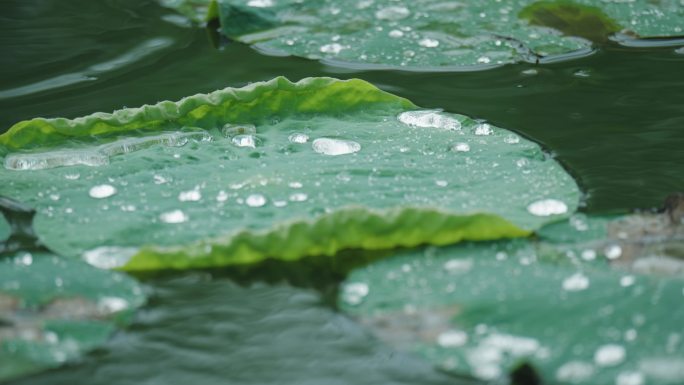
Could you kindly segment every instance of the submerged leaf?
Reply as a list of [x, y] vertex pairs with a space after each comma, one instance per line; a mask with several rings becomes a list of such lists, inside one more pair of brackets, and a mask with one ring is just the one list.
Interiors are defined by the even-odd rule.
[[33, 254], [21, 251], [12, 257], [0, 261], [0, 380], [12, 378], [42, 369], [57, 366], [67, 361], [72, 360], [105, 341], [117, 326], [125, 322], [136, 308], [145, 301], [141, 288], [132, 280], [120, 274], [96, 269], [82, 262], [65, 260], [47, 253]]
[[[634, 260], [616, 251], [622, 241], [614, 239], [588, 240], [597, 236], [606, 225], [606, 219], [582, 219], [586, 226], [578, 225], [576, 217], [566, 229], [573, 233], [586, 233], [567, 243], [521, 240], [493, 243], [469, 243], [443, 248], [430, 248], [406, 252], [393, 258], [383, 260], [350, 274], [341, 291], [340, 306], [373, 330], [379, 338], [402, 350], [416, 352], [446, 370], [490, 380], [504, 377], [524, 361], [538, 370], [544, 383], [573, 384], [676, 384], [684, 382], [684, 351], [681, 344], [684, 313], [680, 305], [684, 288], [684, 270], [672, 270], [675, 277], [664, 278], [662, 270], [646, 276], [638, 267], [650, 258], [648, 250]], [[609, 225], [624, 226], [622, 219]], [[630, 242], [644, 242], [644, 237]]]
[[641, 0], [612, 2], [592, 0], [558, 1], [489, 1], [447, 2], [438, 0], [399, 1], [389, 0], [340, 2], [331, 0], [218, 0], [212, 2], [221, 24], [221, 31], [228, 37], [254, 46], [262, 52], [279, 55], [286, 54], [329, 61], [337, 64], [387, 67], [426, 70], [481, 68], [522, 61], [534, 62], [548, 56], [552, 59], [585, 54], [591, 50], [591, 41], [603, 42], [618, 32], [625, 32], [623, 38], [681, 36], [684, 23], [684, 6], [676, 0], [653, 1]]
[[0, 140], [6, 147], [5, 168], [0, 175], [6, 182], [5, 193], [37, 206], [35, 226], [45, 244], [64, 255], [81, 256], [95, 265], [136, 270], [205, 267], [253, 263], [271, 257], [290, 261], [312, 255], [331, 255], [348, 248], [382, 249], [431, 243], [442, 245], [465, 240], [485, 240], [524, 236], [546, 222], [565, 217], [576, 209], [579, 193], [573, 179], [535, 144], [502, 129], [460, 115], [418, 109], [412, 103], [359, 80], [342, 81], [326, 78], [309, 78], [294, 84], [281, 77], [270, 82], [256, 83], [242, 89], [227, 89], [170, 102], [73, 119], [36, 119], [14, 125]]

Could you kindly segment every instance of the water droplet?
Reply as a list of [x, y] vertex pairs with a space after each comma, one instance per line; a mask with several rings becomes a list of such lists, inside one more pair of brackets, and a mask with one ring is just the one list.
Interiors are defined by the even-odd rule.
[[259, 194], [251, 194], [245, 199], [245, 203], [250, 207], [261, 207], [265, 205], [267, 201], [265, 197], [263, 195]]
[[578, 272], [569, 277], [564, 280], [562, 284], [562, 288], [567, 291], [581, 291], [586, 289], [590, 286], [589, 278], [582, 273]]
[[459, 330], [449, 330], [442, 333], [437, 337], [437, 343], [441, 346], [445, 348], [458, 347], [465, 345], [468, 339], [468, 335], [464, 332]]
[[482, 56], [478, 58], [477, 61], [479, 64], [487, 64], [491, 62], [491, 59], [489, 57], [485, 56]]
[[675, 53], [682, 55], [684, 55], [684, 47], [681, 47], [677, 49], [676, 48]]
[[526, 69], [521, 72], [521, 74], [528, 76], [533, 76], [538, 74], [538, 70], [536, 69]]
[[620, 285], [623, 287], [628, 287], [634, 284], [636, 280], [634, 276], [628, 275], [620, 278]]
[[624, 361], [626, 354], [625, 348], [623, 346], [615, 344], [609, 344], [601, 346], [597, 349], [594, 355], [594, 362], [599, 366], [614, 366], [618, 365]]
[[41, 153], [20, 153], [7, 155], [4, 162], [4, 168], [11, 170], [39, 170], [70, 166], [82, 165], [94, 167], [109, 164], [109, 157], [95, 150], [61, 150]]
[[401, 113], [396, 118], [402, 123], [412, 127], [429, 128], [437, 128], [449, 130], [460, 130], [461, 124], [459, 121], [453, 118], [442, 114], [438, 111], [430, 110], [421, 110], [417, 111], [409, 111]]
[[541, 216], [545, 216], [558, 215], [566, 213], [568, 209], [567, 205], [563, 202], [559, 200], [553, 199], [546, 199], [537, 201], [529, 205], [527, 209], [532, 215]]
[[643, 385], [645, 381], [643, 374], [639, 372], [623, 372], [617, 375], [616, 381], [616, 385]]
[[378, 10], [375, 14], [376, 18], [382, 20], [388, 20], [395, 21], [404, 19], [410, 15], [410, 11], [406, 7], [400, 6], [390, 6]]
[[490, 125], [486, 123], [482, 123], [484, 124], [479, 124], [475, 129], [475, 135], [482, 136], [487, 136], [493, 134], [493, 131]]
[[153, 178], [155, 184], [163, 184], [168, 183], [168, 179], [162, 176], [158, 175], [154, 175]]
[[281, 200], [276, 200], [272, 202], [275, 207], [281, 208], [279, 207], [285, 207], [287, 205], [287, 201]]
[[622, 254], [622, 249], [619, 245], [615, 244], [606, 247], [604, 251], [605, 257], [611, 260], [613, 260], [619, 258]]
[[350, 305], [359, 305], [363, 300], [369, 293], [369, 288], [367, 284], [359, 282], [357, 283], [350, 283], [345, 285], [343, 289], [343, 293], [342, 297], [344, 301]]
[[239, 135], [251, 135], [256, 134], [257, 131], [255, 126], [251, 124], [234, 124], [228, 123], [223, 126], [221, 130], [222, 134], [226, 137], [233, 137]]
[[224, 190], [220, 190], [217, 195], [215, 199], [219, 202], [224, 202], [228, 199], [228, 195]]
[[446, 271], [451, 274], [460, 274], [465, 273], [471, 270], [473, 266], [473, 263], [472, 259], [452, 259], [446, 262], [445, 262], [443, 266]]
[[103, 297], [99, 299], [97, 306], [99, 311], [105, 314], [110, 314], [119, 312], [124, 310], [129, 307], [129, 303], [125, 299], [117, 297]]
[[178, 200], [182, 202], [191, 201], [199, 201], [202, 197], [201, 193], [197, 187], [195, 189], [187, 191], [181, 192], [180, 192], [178, 196]]
[[32, 265], [33, 261], [33, 259], [32, 254], [31, 254], [27, 252], [22, 254], [14, 259], [15, 264], [26, 266], [28, 266]]
[[562, 365], [556, 372], [556, 380], [573, 384], [577, 383], [581, 383], [591, 378], [594, 374], [595, 370], [593, 365], [589, 363], [580, 361], [571, 361]]
[[359, 143], [353, 141], [328, 138], [318, 138], [313, 141], [312, 147], [315, 152], [325, 155], [333, 156], [351, 154], [360, 151], [361, 147]]
[[80, 178], [80, 174], [78, 173], [72, 173], [70, 174], [66, 174], [64, 175], [65, 179], [70, 180], [78, 180]]
[[275, 6], [273, 0], [249, 0], [247, 3], [248, 6], [258, 8], [265, 8], [271, 7]]
[[291, 182], [287, 185], [291, 188], [295, 189], [299, 189], [303, 187], [303, 184], [299, 182]]
[[320, 52], [324, 53], [333, 54], [337, 54], [342, 50], [345, 48], [345, 47], [338, 43], [330, 43], [332, 44], [327, 44], [320, 47]]
[[289, 200], [295, 202], [302, 202], [307, 200], [308, 199], [308, 195], [304, 193], [295, 193], [290, 195]]
[[436, 180], [435, 183], [438, 187], [447, 187], [448, 185], [448, 181], [444, 180]]
[[520, 137], [514, 134], [509, 134], [504, 138], [504, 142], [508, 144], [518, 144], [520, 141]]
[[591, 249], [586, 249], [588, 250], [583, 250], [581, 253], [581, 257], [586, 261], [591, 261], [596, 259], [596, 251], [595, 251]]
[[189, 220], [189, 217], [183, 211], [179, 210], [173, 210], [168, 212], [162, 213], [159, 218], [163, 222], [171, 224], [177, 224], [185, 222]]
[[438, 40], [429, 38], [422, 38], [418, 43], [420, 46], [428, 48], [434, 48], [438, 46], [439, 46], [440, 42]]
[[113, 196], [117, 192], [116, 188], [110, 185], [106, 184], [101, 184], [103, 185], [98, 185], [91, 188], [89, 192], [90, 197], [94, 198], [99, 199], [107, 198]]
[[405, 34], [400, 30], [395, 30], [397, 29], [390, 31], [388, 35], [393, 38], [399, 38], [403, 36]]
[[302, 144], [307, 143], [310, 139], [308, 135], [301, 133], [292, 133], [288, 138], [288, 140], [292, 143]]
[[460, 142], [453, 145], [452, 144], [451, 151], [456, 152], [469, 152], [470, 150], [470, 146], [466, 143]]
[[237, 135], [233, 137], [232, 137], [231, 141], [235, 146], [240, 147], [244, 147], [255, 148], [256, 146], [256, 139], [254, 135], [246, 134], [242, 135]]
[[573, 73], [575, 74], [572, 74], [576, 77], [583, 78], [587, 78], [591, 76], [590, 72], [587, 70], [579, 70]]
[[138, 249], [129, 247], [102, 246], [85, 252], [82, 257], [85, 261], [91, 265], [101, 269], [112, 269], [120, 267], [126, 264], [131, 257], [137, 253]]

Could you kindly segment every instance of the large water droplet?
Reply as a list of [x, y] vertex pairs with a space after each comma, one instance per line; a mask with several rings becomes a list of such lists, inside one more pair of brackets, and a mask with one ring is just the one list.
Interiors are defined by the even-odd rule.
[[82, 257], [89, 264], [102, 269], [111, 269], [120, 267], [126, 264], [131, 257], [137, 253], [138, 249], [129, 247], [102, 246], [85, 252]]
[[390, 6], [378, 10], [375, 14], [376, 18], [382, 20], [388, 20], [395, 21], [404, 19], [410, 15], [410, 11], [406, 7], [400, 6]]
[[91, 198], [101, 199], [110, 197], [114, 195], [117, 191], [115, 187], [107, 184], [98, 185], [93, 187], [89, 190], [89, 194]]
[[250, 207], [261, 207], [265, 205], [267, 201], [265, 197], [263, 195], [259, 194], [251, 194], [245, 199], [245, 203]]
[[559, 200], [553, 199], [545, 199], [543, 200], [537, 201], [531, 204], [527, 208], [528, 212], [534, 215], [539, 216], [545, 216], [558, 215], [566, 213], [568, 209], [567, 205], [563, 202]]
[[598, 348], [594, 355], [594, 362], [599, 366], [615, 366], [623, 362], [626, 355], [626, 351], [624, 347], [620, 345], [614, 344], [608, 344], [602, 346]]
[[487, 136], [493, 134], [493, 131], [490, 125], [486, 123], [482, 123], [484, 124], [479, 124], [475, 129], [475, 135], [482, 136]]
[[569, 291], [580, 291], [584, 290], [588, 288], [590, 283], [589, 278], [582, 273], [578, 272], [567, 278], [563, 281], [562, 286], [564, 290]]
[[182, 223], [188, 221], [189, 217], [183, 211], [179, 210], [173, 210], [168, 212], [162, 213], [159, 218], [163, 222], [171, 224], [177, 224]]
[[196, 131], [194, 132], [173, 132], [147, 136], [121, 139], [98, 147], [98, 151], [108, 156], [113, 156], [126, 154], [145, 149], [155, 145], [163, 145], [169, 147], [181, 147], [188, 143], [190, 139], [198, 141], [209, 141], [213, 139], [210, 134], [204, 131]]
[[4, 162], [4, 168], [11, 170], [39, 170], [60, 167], [83, 165], [92, 167], [105, 165], [109, 164], [109, 157], [106, 155], [93, 150], [64, 150], [62, 151], [55, 151], [39, 153], [20, 153], [7, 155]]
[[412, 127], [431, 128], [437, 128], [451, 130], [459, 130], [461, 127], [461, 123], [457, 120], [451, 117], [442, 114], [438, 111], [430, 110], [421, 110], [417, 111], [409, 111], [401, 113], [396, 118], [401, 122]]
[[312, 146], [314, 151], [321, 154], [333, 156], [351, 154], [360, 151], [361, 147], [359, 143], [350, 140], [346, 140], [329, 138], [318, 138], [313, 141]]

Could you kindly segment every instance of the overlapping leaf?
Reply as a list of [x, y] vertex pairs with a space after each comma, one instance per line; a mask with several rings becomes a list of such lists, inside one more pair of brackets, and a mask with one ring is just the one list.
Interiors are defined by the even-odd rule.
[[[684, 5], [676, 0], [654, 2], [645, 0], [611, 2], [592, 0], [560, 1], [541, 1], [527, 0], [511, 1], [459, 2], [435, 0], [401, 1], [387, 0], [342, 2], [330, 0], [219, 0], [202, 2], [211, 5], [210, 17], [218, 16], [223, 34], [231, 38], [254, 46], [265, 53], [286, 54], [330, 61], [339, 64], [402, 68], [420, 70], [484, 68], [507, 63], [561, 58], [568, 53], [570, 57], [591, 52], [592, 42], [603, 42], [614, 36], [628, 44], [636, 38], [681, 36], [684, 23]], [[205, 15], [194, 12], [196, 2], [167, 2], [163, 3], [199, 20]]]
[[66, 260], [48, 253], [35, 253], [19, 252], [0, 261], [0, 381], [62, 364], [77, 357], [107, 340], [117, 326], [126, 322], [134, 310], [144, 302], [144, 295], [136, 282], [121, 274], [96, 269], [83, 262]]
[[[653, 234], [634, 236], [661, 219], [653, 216], [632, 216], [612, 222], [604, 218], [592, 219], [576, 216], [569, 221], [541, 231], [553, 237], [538, 243], [522, 240], [493, 243], [475, 243], [413, 251], [375, 263], [351, 274], [341, 292], [341, 306], [373, 330], [382, 339], [403, 350], [416, 352], [446, 370], [490, 380], [504, 377], [522, 363], [528, 363], [539, 372], [543, 383], [574, 384], [676, 384], [684, 382], [684, 350], [681, 343], [684, 312], [680, 305], [684, 288], [684, 261], [663, 254], [663, 245], [681, 244], [681, 226], [664, 225], [656, 232], [662, 237], [655, 243]], [[611, 229], [620, 229], [615, 237], [607, 236]], [[643, 246], [636, 254], [633, 245]]]

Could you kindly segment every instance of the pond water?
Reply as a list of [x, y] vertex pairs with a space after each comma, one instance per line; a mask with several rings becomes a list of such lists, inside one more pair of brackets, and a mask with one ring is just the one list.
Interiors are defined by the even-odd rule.
[[[684, 152], [684, 54], [675, 52], [675, 47], [647, 48], [601, 47], [594, 55], [565, 62], [536, 66], [529, 64], [511, 65], [480, 72], [443, 72], [427, 73], [346, 69], [298, 58], [266, 56], [242, 44], [228, 42], [202, 28], [195, 27], [153, 1], [31, 1], [5, 0], [0, 21], [0, 133], [14, 123], [37, 116], [70, 117], [167, 100], [284, 75], [293, 81], [310, 76], [365, 79], [386, 90], [409, 99], [422, 107], [435, 107], [483, 119], [542, 143], [577, 179], [586, 195], [584, 211], [594, 213], [618, 212], [659, 206], [667, 194], [684, 188]], [[229, 272], [217, 278], [195, 272], [181, 277], [148, 279], [151, 300], [130, 329], [117, 335], [111, 343], [74, 364], [20, 381], [27, 384], [121, 383], [172, 384], [176, 383], [303, 384], [468, 383], [439, 373], [423, 362], [395, 352], [372, 339], [366, 331], [325, 304], [340, 274], [333, 274], [321, 283], [319, 274], [303, 268], [296, 274], [271, 274], [270, 284], [261, 283], [264, 277], [256, 273], [234, 285], [235, 275]]]

